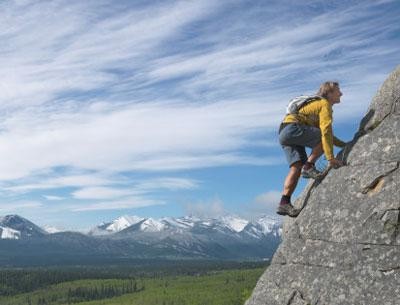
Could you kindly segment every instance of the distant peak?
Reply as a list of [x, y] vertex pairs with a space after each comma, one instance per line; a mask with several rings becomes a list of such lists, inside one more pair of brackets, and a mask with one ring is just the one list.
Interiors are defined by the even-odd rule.
[[7, 215], [2, 218], [4, 219], [24, 219], [24, 218], [16, 214], [9, 214], [11, 215]]
[[237, 232], [241, 232], [246, 226], [249, 222], [249, 221], [237, 216], [233, 215], [226, 215], [221, 217], [220, 218], [220, 219], [222, 222], [223, 223], [232, 230]]
[[133, 231], [152, 232], [158, 232], [172, 230], [190, 230], [199, 227], [222, 230], [228, 230], [236, 234], [246, 231], [248, 226], [262, 228], [262, 231], [269, 232], [273, 228], [280, 225], [281, 221], [277, 218], [271, 217], [273, 216], [263, 215], [258, 220], [250, 221], [241, 216], [233, 214], [224, 214], [224, 215], [212, 217], [205, 217], [190, 215], [175, 217], [168, 216], [159, 218], [132, 216], [124, 215], [117, 218], [114, 221], [99, 225], [91, 230], [91, 234], [111, 234], [119, 232], [131, 227]]
[[47, 234], [47, 232], [41, 228], [30, 221], [20, 216], [15, 214], [10, 214], [12, 215], [7, 215], [1, 218], [0, 219], [0, 226], [9, 230], [9, 232], [17, 231], [21, 237], [26, 236], [30, 237], [31, 236], [40, 236], [46, 234]]
[[19, 223], [24, 222], [30, 222], [30, 221], [16, 214], [11, 214], [0, 218], [0, 222], [4, 223], [15, 222]]
[[132, 216], [124, 215], [119, 217], [113, 221], [107, 226], [106, 230], [110, 232], [118, 232], [139, 222], [144, 220], [145, 219], [137, 216]]
[[155, 232], [162, 231], [166, 226], [166, 224], [160, 221], [156, 220], [152, 218], [148, 218], [142, 222], [141, 227], [142, 230], [150, 232]]

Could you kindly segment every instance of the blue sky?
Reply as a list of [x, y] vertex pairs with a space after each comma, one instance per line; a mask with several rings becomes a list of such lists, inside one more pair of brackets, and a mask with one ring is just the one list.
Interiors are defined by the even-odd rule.
[[[217, 216], [228, 212], [249, 218], [265, 213], [273, 215], [287, 169], [284, 156], [277, 143], [276, 134], [288, 100], [297, 95], [314, 93], [323, 80], [339, 80], [343, 92], [342, 103], [334, 107], [335, 134], [344, 140], [351, 140], [372, 98], [385, 78], [400, 62], [400, 42], [400, 1], [207, 1], [0, 1], [0, 3], [0, 189], [0, 215], [17, 213], [39, 224], [74, 229], [84, 229], [125, 214], [152, 217], [194, 215]], [[296, 194], [306, 185], [302, 181]]]

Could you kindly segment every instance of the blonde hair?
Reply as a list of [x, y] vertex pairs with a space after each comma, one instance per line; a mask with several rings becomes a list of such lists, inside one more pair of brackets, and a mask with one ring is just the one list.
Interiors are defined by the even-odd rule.
[[339, 87], [339, 83], [335, 81], [327, 81], [323, 83], [322, 83], [320, 87], [318, 93], [317, 91], [317, 95], [323, 97], [323, 98], [327, 98], [327, 95], [334, 90], [334, 89]]

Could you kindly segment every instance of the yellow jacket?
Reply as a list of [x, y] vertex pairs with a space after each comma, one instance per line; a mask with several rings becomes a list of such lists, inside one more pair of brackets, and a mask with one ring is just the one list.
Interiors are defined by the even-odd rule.
[[340, 147], [344, 147], [346, 143], [333, 136], [332, 125], [332, 106], [326, 99], [322, 98], [322, 99], [315, 101], [311, 102], [300, 108], [299, 112], [296, 114], [289, 114], [284, 117], [283, 123], [298, 123], [316, 127], [321, 130], [322, 143], [322, 147], [325, 154], [327, 160], [330, 160], [334, 158], [333, 149], [333, 145]]

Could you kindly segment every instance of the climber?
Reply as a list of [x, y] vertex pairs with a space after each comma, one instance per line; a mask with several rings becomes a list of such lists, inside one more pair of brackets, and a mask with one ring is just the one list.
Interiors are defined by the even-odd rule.
[[[291, 197], [297, 185], [300, 175], [305, 178], [319, 179], [323, 177], [323, 173], [316, 169], [315, 163], [320, 156], [324, 153], [329, 163], [329, 167], [336, 168], [340, 167], [344, 165], [343, 161], [336, 159], [333, 152], [333, 145], [340, 147], [344, 147], [346, 143], [333, 136], [332, 127], [332, 106], [339, 103], [342, 93], [337, 82], [328, 81], [321, 84], [320, 88], [316, 96], [300, 106], [296, 113], [290, 113], [286, 115], [279, 129], [279, 140], [287, 159], [290, 168], [284, 183], [282, 196], [277, 210], [277, 214], [295, 217], [299, 214], [300, 210], [293, 207], [291, 203]], [[307, 157], [305, 146], [312, 148], [311, 154]]]

